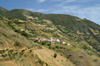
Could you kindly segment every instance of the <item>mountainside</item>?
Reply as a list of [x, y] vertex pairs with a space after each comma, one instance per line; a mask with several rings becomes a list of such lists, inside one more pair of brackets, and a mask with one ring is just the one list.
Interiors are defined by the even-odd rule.
[[[36, 12], [32, 12], [27, 10], [21, 9], [15, 9], [10, 11], [6, 9], [2, 8], [0, 8], [0, 50], [0, 66], [7, 66], [7, 65], [12, 66], [10, 65], [17, 66], [58, 66], [99, 66], [100, 64], [100, 25], [96, 24], [95, 23], [90, 21], [85, 18], [86, 19], [81, 19], [77, 17], [69, 15], [59, 14], [45, 14]], [[4, 65], [5, 63], [6, 65]]]
[[9, 11], [7, 9], [0, 7], [0, 14], [4, 16], [5, 16], [5, 14]]

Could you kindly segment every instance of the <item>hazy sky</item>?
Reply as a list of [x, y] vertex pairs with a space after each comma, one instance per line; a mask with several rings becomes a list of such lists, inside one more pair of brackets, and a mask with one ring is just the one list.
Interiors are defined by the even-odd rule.
[[86, 18], [97, 23], [98, 24], [100, 24], [100, 13], [99, 15], [100, 11], [100, 0], [0, 0], [0, 7], [1, 7], [5, 8], [9, 10], [16, 9], [25, 9], [35, 12], [41, 12], [47, 14], [55, 13], [56, 14], [67, 14], [79, 17], [80, 18]]

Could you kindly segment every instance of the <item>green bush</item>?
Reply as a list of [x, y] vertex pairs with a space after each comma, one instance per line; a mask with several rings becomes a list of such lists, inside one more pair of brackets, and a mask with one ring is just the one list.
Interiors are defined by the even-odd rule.
[[13, 31], [20, 33], [21, 31], [16, 29]]
[[21, 34], [26, 37], [28, 37], [28, 34], [24, 31], [22, 31]]
[[48, 43], [47, 46], [51, 46], [51, 43]]
[[8, 53], [11, 54], [12, 54], [13, 50], [9, 50]]
[[2, 57], [6, 57], [7, 55], [2, 54]]
[[31, 54], [32, 51], [33, 50], [29, 50]]
[[43, 61], [39, 59], [39, 63], [42, 65], [45, 63]]
[[0, 15], [0, 19], [2, 20], [3, 18], [4, 17]]
[[78, 56], [81, 58], [83, 58], [83, 56]]
[[23, 53], [26, 51], [24, 50], [20, 51]]
[[73, 55], [68, 55], [67, 59], [68, 58], [69, 58]]
[[14, 46], [21, 47], [21, 45], [17, 40], [14, 44]]
[[92, 60], [95, 62], [98, 62], [98, 60], [96, 59]]
[[57, 56], [56, 52], [54, 55], [54, 58], [58, 57]]
[[5, 53], [5, 50], [0, 50], [0, 53]]

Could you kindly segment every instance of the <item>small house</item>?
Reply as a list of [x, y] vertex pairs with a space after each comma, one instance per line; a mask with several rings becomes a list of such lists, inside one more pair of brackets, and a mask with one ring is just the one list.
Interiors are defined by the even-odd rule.
[[60, 42], [60, 40], [58, 39], [54, 40], [57, 42]]
[[62, 41], [59, 43], [64, 44], [67, 42]]
[[21, 31], [25, 31], [25, 29], [21, 29]]
[[70, 45], [70, 43], [67, 44]]

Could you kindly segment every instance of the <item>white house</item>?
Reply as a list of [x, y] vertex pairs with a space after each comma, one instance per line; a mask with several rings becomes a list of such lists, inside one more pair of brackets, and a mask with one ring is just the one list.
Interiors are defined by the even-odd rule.
[[60, 40], [58, 39], [55, 40], [58, 42], [60, 42]]
[[70, 45], [70, 43], [67, 44]]
[[52, 36], [50, 40], [51, 40], [52, 43], [53, 38], [52, 40]]
[[63, 41], [62, 43], [64, 44], [67, 43]]
[[67, 43], [63, 41], [59, 43], [64, 44]]
[[25, 31], [25, 29], [21, 29], [21, 31]]

